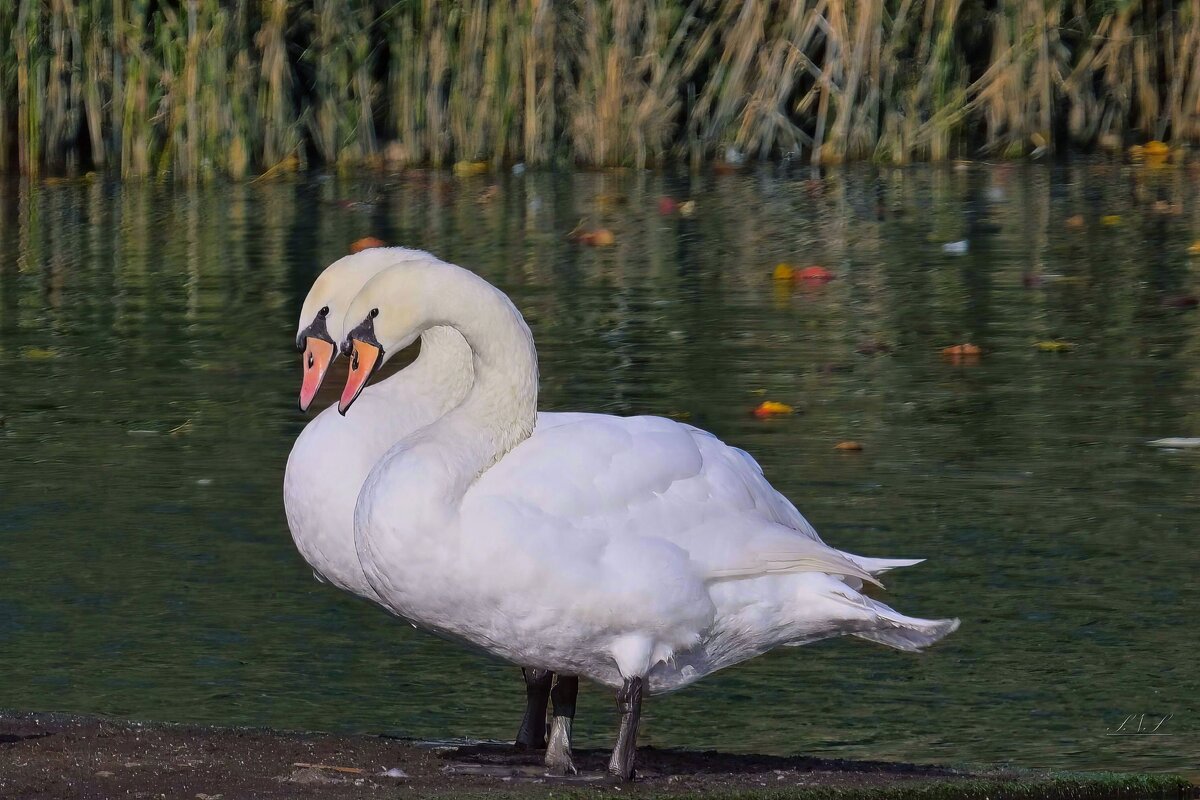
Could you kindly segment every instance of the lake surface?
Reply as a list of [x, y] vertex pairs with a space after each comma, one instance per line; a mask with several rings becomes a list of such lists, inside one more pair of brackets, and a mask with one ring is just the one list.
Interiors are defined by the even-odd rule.
[[[310, 177], [201, 189], [95, 182], [0, 186], [0, 708], [93, 713], [135, 718], [389, 733], [421, 737], [512, 738], [524, 701], [518, 671], [423, 634], [313, 579], [291, 544], [280, 500], [284, 461], [307, 418], [294, 410], [301, 365], [292, 344], [300, 303], [315, 275], [363, 235], [426, 249], [478, 271], [510, 294], [527, 317], [540, 349], [543, 409], [674, 415], [748, 450], [833, 545], [868, 555], [930, 559], [890, 577], [885, 599], [909, 615], [962, 617], [960, 632], [916, 656], [847, 638], [775, 652], [648, 704], [642, 742], [657, 745], [947, 763], [1012, 763], [1027, 767], [1193, 770], [1200, 743], [1199, 588], [1200, 451], [1157, 450], [1147, 440], [1200, 434], [1200, 311], [1171, 308], [1171, 298], [1200, 292], [1199, 263], [1186, 250], [1200, 235], [1196, 172], [1108, 166], [934, 168], [688, 178], [616, 173], [470, 179], [420, 172], [381, 178]], [[576, 728], [581, 744], [608, 745], [617, 719], [608, 694], [585, 687]], [[836, 281], [795, 287], [771, 279], [777, 262], [829, 267]], [[565, 238], [580, 221], [614, 231], [615, 246], [588, 249]], [[1111, 736], [1129, 715], [1141, 715], [1170, 736]], [[939, 351], [965, 341], [984, 348], [978, 363], [948, 363]], [[749, 412], [765, 399], [793, 404], [795, 415], [762, 421]], [[660, 195], [697, 201], [692, 217], [659, 214]], [[1070, 352], [1043, 352], [1033, 345], [1050, 339], [1074, 343]], [[968, 253], [945, 253], [942, 244], [963, 240]], [[345, 375], [339, 361], [325, 403]], [[863, 452], [833, 449], [852, 438]]]

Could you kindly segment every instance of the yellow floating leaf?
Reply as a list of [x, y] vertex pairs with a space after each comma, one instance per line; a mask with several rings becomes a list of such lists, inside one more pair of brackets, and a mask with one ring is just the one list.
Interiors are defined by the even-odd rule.
[[48, 360], [57, 358], [59, 354], [55, 351], [50, 349], [37, 347], [26, 347], [22, 349], [22, 357], [32, 360]]
[[773, 270], [773, 277], [775, 280], [786, 281], [792, 280], [794, 272], [793, 268], [789, 265], [785, 263], [778, 263]]
[[1148, 156], [1160, 156], [1164, 157], [1168, 155], [1170, 151], [1168, 145], [1163, 142], [1157, 140], [1153, 140], [1145, 144], [1143, 149], [1143, 153]]
[[1111, 227], [1120, 225], [1122, 221], [1121, 215], [1106, 215], [1099, 218], [1102, 225]]
[[1188, 251], [1189, 255], [1196, 256], [1200, 256], [1200, 241], [1196, 241], [1196, 242], [1189, 246]]
[[489, 163], [485, 161], [458, 161], [453, 166], [453, 173], [459, 177], [467, 177], [485, 174], [489, 171]]
[[1075, 347], [1073, 343], [1059, 340], [1043, 340], [1035, 343], [1034, 347], [1043, 352], [1066, 352], [1071, 350]]

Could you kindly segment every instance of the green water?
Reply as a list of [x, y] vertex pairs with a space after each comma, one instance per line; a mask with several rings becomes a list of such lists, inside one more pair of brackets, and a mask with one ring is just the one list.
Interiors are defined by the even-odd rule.
[[[294, 410], [301, 369], [291, 343], [300, 302], [316, 272], [364, 234], [423, 248], [477, 270], [510, 294], [531, 323], [542, 359], [542, 407], [683, 416], [751, 452], [831, 543], [862, 554], [931, 559], [890, 579], [887, 600], [910, 615], [962, 617], [961, 631], [917, 657], [852, 639], [778, 651], [648, 704], [643, 741], [657, 745], [952, 763], [977, 762], [1060, 768], [1193, 769], [1200, 744], [1200, 670], [1197, 666], [1200, 451], [1161, 451], [1144, 443], [1163, 436], [1200, 436], [1200, 312], [1162, 307], [1161, 299], [1200, 291], [1187, 246], [1200, 237], [1200, 201], [1190, 174], [1084, 166], [836, 171], [818, 182], [766, 173], [694, 180], [622, 173], [506, 178], [488, 195], [489, 178], [461, 180], [426, 173], [371, 179], [328, 178], [190, 190], [154, 184], [2, 185], [0, 193], [0, 708], [98, 713], [134, 718], [382, 732], [423, 737], [511, 738], [524, 700], [516, 670], [417, 632], [313, 579], [291, 545], [280, 501], [284, 461], [306, 418]], [[606, 694], [585, 688], [577, 728], [582, 744], [609, 743], [616, 717]], [[839, 278], [825, 287], [780, 288], [769, 275], [778, 261], [826, 264]], [[614, 230], [615, 247], [587, 249], [564, 238], [581, 219]], [[1106, 736], [1130, 714], [1170, 718], [1155, 736]], [[955, 366], [939, 358], [940, 348], [966, 340], [986, 349], [980, 363]], [[762, 421], [748, 412], [765, 398], [795, 405], [795, 416]], [[692, 218], [658, 214], [660, 194], [697, 200]], [[1032, 343], [1056, 337], [1076, 344], [1071, 353], [1040, 353]], [[967, 238], [967, 255], [943, 254], [941, 244]], [[864, 443], [861, 454], [833, 450], [844, 438]], [[889, 345], [890, 355], [855, 352], [871, 341]], [[1064, 222], [1077, 212], [1088, 219], [1080, 232]], [[1120, 214], [1120, 225], [1100, 226], [1101, 214]]]

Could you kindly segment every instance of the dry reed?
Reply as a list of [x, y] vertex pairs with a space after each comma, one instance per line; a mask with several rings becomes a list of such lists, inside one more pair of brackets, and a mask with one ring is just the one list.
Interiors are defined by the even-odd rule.
[[1067, 2], [1062, 0], [884, 0], [799, 0], [783, 4], [755, 0], [521, 0], [515, 3], [372, 0], [18, 0], [0, 6], [0, 169], [29, 175], [111, 168], [125, 176], [170, 175], [190, 181], [297, 169], [312, 161], [329, 164], [443, 165], [462, 160], [539, 165], [644, 166], [679, 160], [786, 157], [820, 164], [867, 158], [893, 163], [977, 154], [1020, 156], [1039, 149], [1113, 147], [1157, 137], [1181, 144], [1200, 139], [1200, 0], [1172, 4]]

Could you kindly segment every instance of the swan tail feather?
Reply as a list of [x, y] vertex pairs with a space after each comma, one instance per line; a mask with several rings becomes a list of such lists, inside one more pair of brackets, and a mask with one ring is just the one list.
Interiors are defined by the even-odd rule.
[[818, 572], [850, 578], [857, 578], [883, 588], [882, 583], [848, 555], [811, 540], [805, 540], [808, 544], [803, 551], [760, 553], [753, 564], [711, 570], [708, 574], [709, 580], [717, 580], [762, 577], [766, 575], [805, 572]]
[[875, 558], [853, 555], [849, 557], [863, 569], [873, 575], [878, 575], [891, 570], [912, 566], [922, 563], [926, 559], [891, 559]]
[[961, 621], [957, 618], [933, 620], [910, 617], [902, 614], [882, 603], [865, 598], [877, 617], [877, 626], [867, 630], [854, 632], [855, 636], [903, 651], [917, 652], [933, 644], [958, 629]]

